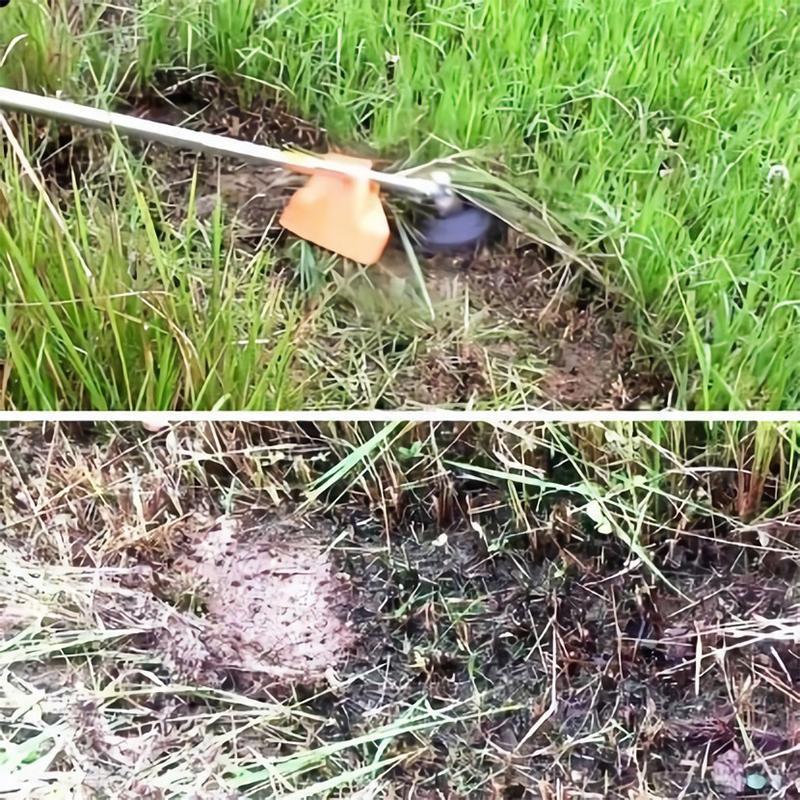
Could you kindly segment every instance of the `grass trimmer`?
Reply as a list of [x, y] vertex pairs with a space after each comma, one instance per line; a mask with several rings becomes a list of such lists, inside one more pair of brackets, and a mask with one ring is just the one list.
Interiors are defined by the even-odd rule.
[[290, 199], [279, 219], [280, 225], [299, 237], [366, 266], [379, 260], [390, 239], [389, 223], [380, 196], [380, 189], [399, 192], [419, 200], [433, 208], [420, 229], [420, 248], [427, 253], [459, 251], [474, 247], [488, 237], [495, 218], [483, 209], [470, 205], [457, 194], [446, 172], [435, 172], [425, 178], [375, 171], [370, 160], [330, 153], [320, 157], [256, 144], [220, 135], [206, 133], [15, 90], [0, 88], [0, 107], [78, 125], [110, 131], [170, 146], [183, 147], [216, 156], [228, 156], [253, 164], [270, 165], [311, 177]]

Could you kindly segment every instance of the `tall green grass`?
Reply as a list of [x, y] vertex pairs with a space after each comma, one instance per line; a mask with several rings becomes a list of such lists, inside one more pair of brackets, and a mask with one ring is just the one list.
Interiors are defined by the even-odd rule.
[[248, 408], [253, 404], [267, 410], [301, 404], [303, 388], [295, 373], [300, 313], [297, 294], [287, 291], [285, 279], [277, 272], [272, 252], [267, 248], [248, 259], [235, 258], [224, 240], [222, 214], [216, 214], [208, 231], [194, 229], [192, 206], [181, 229], [163, 223], [164, 211], [146, 174], [120, 154], [124, 167], [114, 180], [115, 205], [98, 201], [96, 192], [81, 192], [76, 179], [62, 230], [41, 196], [33, 193], [12, 161], [2, 166], [8, 202], [7, 220], [0, 220], [0, 251], [4, 255], [0, 276], [0, 332], [17, 387], [18, 406], [41, 409]]
[[[116, 27], [97, 26], [81, 35], [60, 74], [73, 95], [109, 92], [130, 69], [145, 83], [163, 66], [180, 65], [215, 71], [238, 83], [252, 103], [266, 85], [301, 113], [319, 118], [340, 141], [362, 140], [388, 153], [421, 158], [477, 146], [498, 160], [519, 185], [567, 221], [578, 242], [598, 252], [608, 285], [626, 296], [644, 348], [663, 357], [674, 371], [681, 404], [708, 408], [794, 408], [800, 400], [800, 380], [798, 163], [800, 130], [800, 6], [768, 0], [683, 0], [659, 4], [621, 0], [549, 0], [545, 2], [372, 0], [220, 0], [216, 2], [140, 0]], [[53, 87], [56, 74], [42, 63], [43, 42], [64, 28], [63, 15], [54, 14], [47, 27], [39, 25], [5, 62], [0, 79], [39, 90]], [[0, 13], [0, 41], [10, 41], [40, 3], [24, 3]]]

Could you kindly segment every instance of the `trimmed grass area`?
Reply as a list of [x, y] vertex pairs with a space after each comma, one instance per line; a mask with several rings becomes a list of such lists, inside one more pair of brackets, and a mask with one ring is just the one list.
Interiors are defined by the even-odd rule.
[[[744, 794], [747, 787], [790, 797], [800, 789], [797, 732], [800, 650], [798, 426], [602, 425], [293, 424], [233, 425], [202, 423], [147, 430], [135, 425], [11, 425], [0, 430], [0, 771], [5, 791], [34, 800], [62, 791], [73, 797], [238, 798], [521, 798], [571, 796], [703, 798]], [[283, 608], [295, 580], [308, 588], [293, 604], [311, 607], [308, 616]], [[310, 648], [314, 670], [303, 671], [304, 646]], [[247, 603], [233, 622], [229, 604]]]
[[[624, 299], [624, 313], [636, 332], [638, 350], [669, 366], [676, 386], [673, 405], [703, 408], [793, 408], [800, 399], [798, 157], [800, 149], [800, 9], [766, 0], [657, 3], [565, 0], [544, 3], [466, 2], [255, 0], [51, 4], [14, 1], [0, 12], [1, 82], [39, 92], [61, 91], [77, 100], [104, 104], [176, 66], [216, 75], [238, 88], [243, 105], [262, 103], [265, 93], [326, 127], [332, 139], [415, 163], [465, 150], [478, 150], [508, 181], [562, 222], [581, 251], [593, 255], [605, 287]], [[73, 196], [60, 204], [75, 247], [60, 235], [33, 188], [21, 186], [18, 163], [7, 155], [0, 169], [0, 244], [5, 252], [1, 325], [6, 337], [6, 406], [179, 407], [333, 407], [397, 402], [383, 390], [404, 367], [384, 351], [397, 338], [435, 337], [423, 303], [414, 323], [383, 312], [355, 323], [321, 254], [295, 248], [293, 259], [325, 273], [314, 299], [294, 283], [275, 296], [268, 251], [250, 261], [232, 252], [221, 235], [151, 226], [160, 215], [146, 167], [112, 143], [108, 157], [118, 178], [110, 188], [99, 169], [94, 183], [79, 179]], [[477, 405], [537, 404], [536, 393], [527, 389], [535, 363], [513, 363], [489, 369], [501, 376]], [[149, 263], [163, 285], [153, 294], [125, 279], [128, 259]], [[294, 364], [336, 361], [322, 380], [288, 368], [283, 356]], [[81, 278], [76, 249], [96, 276], [91, 286]], [[449, 327], [442, 340], [481, 337]], [[37, 151], [29, 132], [22, 142], [35, 160]], [[148, 331], [136, 324], [153, 310]], [[243, 339], [241, 354], [229, 343]]]

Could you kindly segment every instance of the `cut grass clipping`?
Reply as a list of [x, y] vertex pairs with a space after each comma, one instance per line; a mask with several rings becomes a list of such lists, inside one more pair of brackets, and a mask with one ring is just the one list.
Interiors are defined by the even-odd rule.
[[400, 798], [685, 797], [737, 796], [750, 790], [790, 798], [800, 791], [797, 727], [800, 651], [798, 426], [794, 425], [482, 425], [343, 423], [179, 426], [13, 425], [0, 433], [0, 789], [12, 797], [43, 799], [58, 792], [77, 797], [215, 798]]
[[[124, 3], [16, 1], [0, 11], [0, 82], [38, 92], [62, 91], [75, 100], [101, 104], [163, 80], [165, 69], [218, 76], [238, 90], [243, 107], [259, 107], [272, 96], [302, 116], [322, 121], [333, 140], [357, 149], [370, 148], [411, 163], [477, 148], [523, 197], [531, 197], [568, 227], [580, 252], [591, 253], [606, 287], [624, 299], [625, 314], [637, 333], [637, 348], [672, 369], [676, 405], [706, 408], [796, 408], [800, 400], [798, 153], [800, 127], [800, 7], [763, 0], [635, 4], [614, 0], [538, 4], [436, 0], [430, 3], [302, 0], [200, 2], [151, 0]], [[402, 337], [419, 344], [422, 327], [389, 320], [360, 324], [327, 282], [312, 303], [293, 281], [286, 286], [270, 249], [246, 258], [229, 247], [230, 219], [217, 218], [209, 231], [170, 229], [147, 174], [115, 147], [98, 157], [118, 170], [112, 185], [77, 178], [72, 195], [59, 200], [68, 236], [21, 175], [18, 159], [5, 156], [0, 171], [0, 239], [6, 406], [53, 408], [79, 402], [99, 408], [138, 406], [330, 407], [397, 401], [382, 388], [404, 369], [393, 348]], [[520, 363], [509, 380], [493, 374], [490, 405], [536, 401], [515, 387], [530, 368]], [[130, 279], [131, 261], [159, 283]], [[29, 131], [21, 140], [36, 167], [37, 151]], [[88, 282], [71, 239], [95, 276]]]

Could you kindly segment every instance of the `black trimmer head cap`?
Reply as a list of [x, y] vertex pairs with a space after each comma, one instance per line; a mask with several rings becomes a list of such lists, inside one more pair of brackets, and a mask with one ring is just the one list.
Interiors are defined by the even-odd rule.
[[420, 244], [422, 251], [427, 254], [454, 253], [474, 250], [489, 239], [495, 228], [496, 218], [486, 211], [473, 206], [463, 205], [458, 209], [444, 216], [431, 216], [424, 221], [421, 229]]

